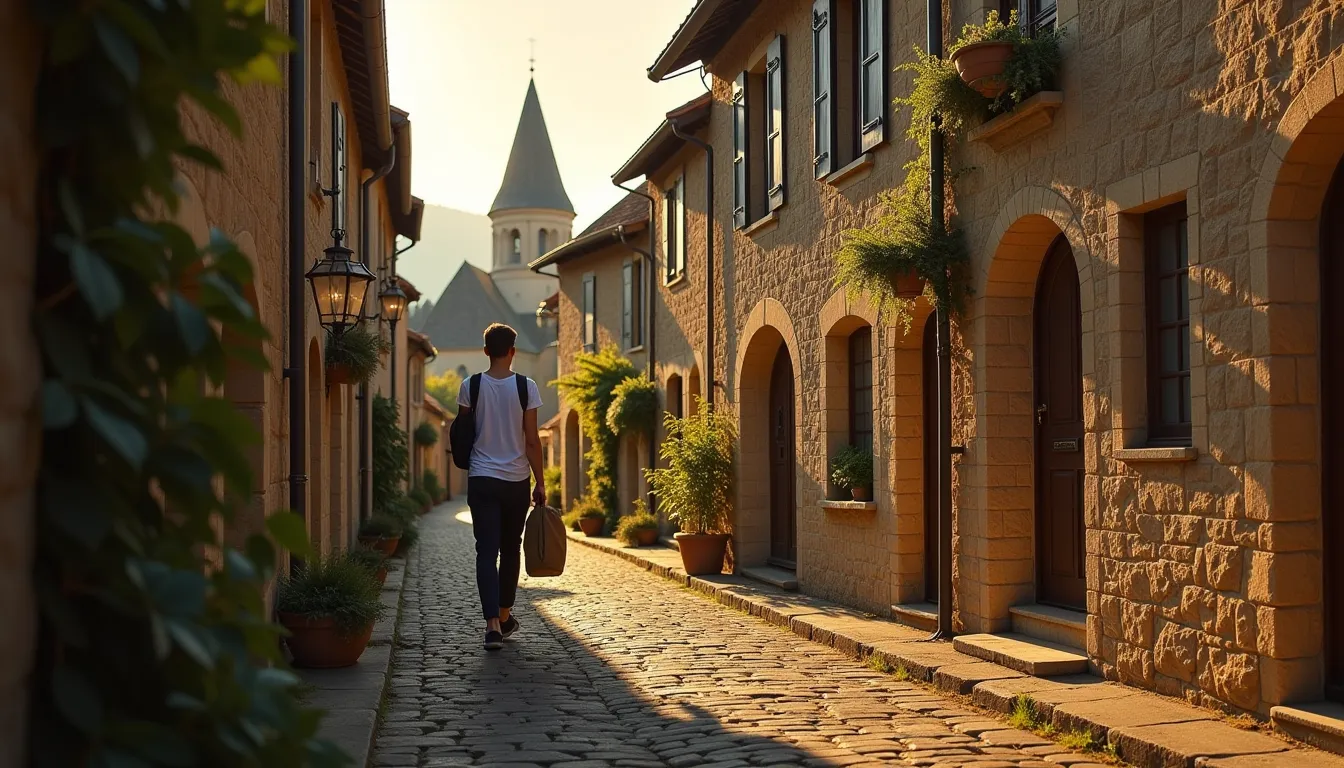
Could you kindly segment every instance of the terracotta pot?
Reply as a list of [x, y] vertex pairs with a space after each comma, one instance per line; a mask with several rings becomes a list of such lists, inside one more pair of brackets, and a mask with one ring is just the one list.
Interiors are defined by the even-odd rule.
[[360, 544], [374, 549], [387, 556], [393, 555], [396, 551], [400, 541], [400, 536], [390, 537], [386, 538], [380, 537], [360, 536], [359, 539]]
[[381, 586], [385, 584], [388, 573], [386, 566], [380, 566], [376, 572], [375, 576]]
[[1009, 42], [993, 41], [966, 44], [951, 55], [951, 61], [955, 66], [962, 80], [988, 98], [996, 98], [1005, 90], [1006, 84], [1002, 77], [1006, 64], [1013, 55], [1013, 44]]
[[890, 278], [896, 297], [904, 299], [916, 299], [923, 295], [925, 285], [925, 281], [915, 274], [903, 271], [892, 273]]
[[636, 531], [637, 544], [642, 547], [655, 545], [658, 540], [658, 530], [655, 528], [641, 529]]
[[580, 518], [579, 523], [580, 529], [586, 536], [593, 537], [598, 536], [601, 534], [605, 520], [602, 518]]
[[854, 501], [871, 501], [871, 488], [851, 488], [851, 494]]
[[329, 364], [326, 368], [326, 383], [331, 384], [349, 384], [354, 382], [354, 376], [352, 370], [347, 366], [343, 364]]
[[362, 629], [347, 633], [341, 631], [331, 617], [313, 617], [281, 612], [279, 616], [280, 623], [292, 634], [286, 641], [294, 658], [294, 666], [309, 668], [336, 668], [353, 666], [357, 662], [367, 646], [373, 630], [373, 623]]
[[703, 575], [718, 574], [722, 571], [729, 534], [706, 534], [676, 533], [674, 537], [681, 555], [684, 569], [688, 575]]

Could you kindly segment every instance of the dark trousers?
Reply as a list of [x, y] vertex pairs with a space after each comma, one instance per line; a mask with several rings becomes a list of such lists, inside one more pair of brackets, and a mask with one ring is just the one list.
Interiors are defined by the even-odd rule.
[[499, 618], [499, 608], [512, 608], [515, 601], [520, 569], [521, 544], [525, 520], [530, 503], [530, 489], [528, 480], [512, 482], [489, 477], [477, 476], [468, 479], [468, 499], [476, 544], [476, 575], [479, 595], [485, 620]]

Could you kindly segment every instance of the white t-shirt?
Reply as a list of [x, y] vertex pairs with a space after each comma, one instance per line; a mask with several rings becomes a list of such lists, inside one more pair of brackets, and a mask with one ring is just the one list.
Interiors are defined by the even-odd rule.
[[[481, 407], [477, 408], [470, 395], [470, 375], [463, 380], [457, 399], [459, 407], [471, 408], [475, 418], [476, 436], [471, 457], [469, 476], [483, 476], [514, 482], [527, 480], [532, 473], [526, 454], [526, 442], [524, 432], [524, 415], [521, 409], [514, 374], [502, 379], [494, 379], [487, 373], [481, 373], [479, 393]], [[538, 409], [542, 403], [537, 385], [532, 379], [526, 378], [528, 410]]]

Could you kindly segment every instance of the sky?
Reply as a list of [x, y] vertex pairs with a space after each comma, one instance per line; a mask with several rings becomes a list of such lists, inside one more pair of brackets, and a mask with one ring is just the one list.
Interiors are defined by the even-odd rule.
[[[535, 39], [536, 84], [561, 174], [577, 213], [575, 234], [625, 195], [611, 184], [611, 175], [655, 129], [667, 111], [705, 92], [698, 77], [691, 75], [655, 85], [644, 72], [671, 37], [693, 4], [686, 0], [387, 0], [390, 91], [394, 104], [410, 113], [413, 135], [413, 192], [430, 203], [484, 215], [498, 191], [528, 84], [530, 39]], [[442, 286], [418, 286], [435, 297]]]

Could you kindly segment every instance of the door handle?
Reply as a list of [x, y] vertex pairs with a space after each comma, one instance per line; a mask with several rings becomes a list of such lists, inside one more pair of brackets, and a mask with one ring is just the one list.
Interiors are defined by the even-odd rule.
[[1043, 425], [1045, 416], [1048, 411], [1048, 406], [1045, 404], [1041, 404], [1035, 409], [1036, 419], [1036, 423], [1039, 425]]

